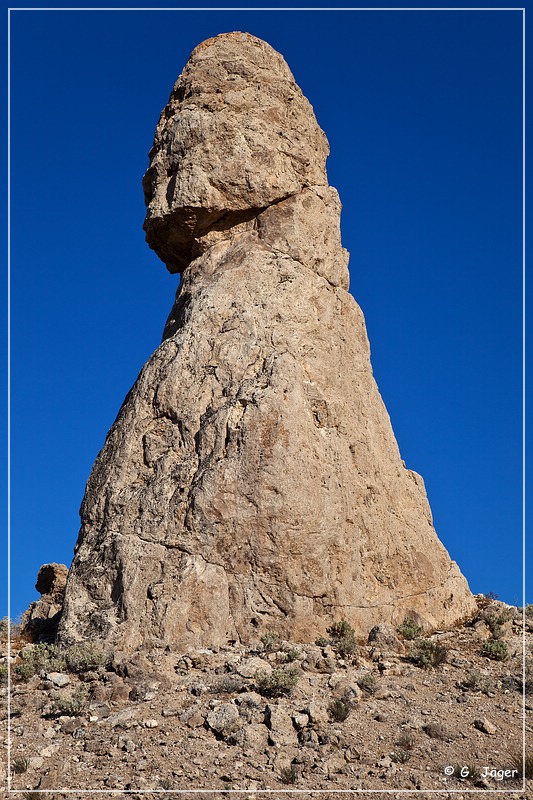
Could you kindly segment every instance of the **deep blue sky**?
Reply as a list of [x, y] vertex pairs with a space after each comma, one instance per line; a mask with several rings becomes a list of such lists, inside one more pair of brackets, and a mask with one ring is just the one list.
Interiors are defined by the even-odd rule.
[[424, 475], [438, 534], [476, 592], [494, 592], [507, 602], [521, 604], [521, 383], [522, 293], [521, 206], [522, 18], [518, 11], [131, 12], [34, 11], [11, 13], [12, 127], [12, 351], [12, 614], [15, 618], [37, 595], [34, 585], [39, 565], [53, 560], [70, 564], [79, 526], [78, 510], [90, 469], [125, 395], [149, 355], [156, 348], [178, 284], [144, 242], [142, 179], [158, 116], [192, 49], [203, 39], [230, 30], [245, 30], [266, 40], [285, 57], [330, 141], [329, 178], [342, 197], [342, 241], [350, 252], [351, 290], [366, 315], [375, 374], [407, 466]]

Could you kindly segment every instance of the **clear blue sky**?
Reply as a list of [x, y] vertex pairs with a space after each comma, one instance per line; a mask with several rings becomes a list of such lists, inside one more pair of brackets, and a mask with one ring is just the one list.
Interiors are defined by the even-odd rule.
[[[366, 315], [374, 371], [407, 466], [423, 474], [439, 535], [476, 593], [493, 591], [508, 603], [521, 603], [522, 561], [521, 307], [522, 299], [521, 206], [522, 19], [519, 11], [186, 12], [174, 11], [20, 11], [11, 14], [12, 126], [12, 565], [12, 616], [18, 616], [37, 595], [34, 585], [39, 565], [52, 561], [70, 564], [79, 526], [78, 511], [90, 469], [127, 391], [159, 340], [178, 284], [144, 242], [142, 179], [158, 116], [192, 49], [203, 39], [225, 31], [242, 30], [263, 38], [284, 55], [330, 141], [329, 178], [342, 197], [342, 240], [350, 252], [351, 290]], [[7, 612], [2, 594], [0, 615]]]

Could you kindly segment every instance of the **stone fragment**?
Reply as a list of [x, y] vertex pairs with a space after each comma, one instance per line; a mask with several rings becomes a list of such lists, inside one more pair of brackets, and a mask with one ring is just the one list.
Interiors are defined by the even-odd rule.
[[297, 733], [293, 724], [291, 717], [285, 708], [279, 706], [274, 704], [267, 704], [265, 711], [265, 721], [269, 731], [268, 739], [271, 745], [277, 747], [293, 746], [298, 744]]
[[297, 730], [300, 730], [304, 728], [308, 725], [310, 720], [308, 715], [303, 713], [296, 713], [292, 715], [293, 723]]
[[[348, 256], [340, 240], [340, 202], [325, 173], [328, 142], [282, 56], [256, 37], [235, 31], [205, 41], [193, 51], [159, 120], [144, 182], [147, 241], [172, 272], [181, 272], [181, 282], [160, 345], [144, 367], [128, 395], [93, 467], [81, 509], [81, 528], [67, 584], [59, 631], [60, 641], [103, 640], [124, 651], [153, 646], [186, 650], [225, 645], [228, 640], [250, 644], [273, 630], [286, 642], [312, 642], [342, 616], [365, 638], [376, 623], [392, 625], [415, 614], [428, 629], [455, 623], [476, 607], [464, 578], [436, 536], [422, 478], [405, 467], [373, 375], [363, 314], [348, 291]], [[335, 670], [334, 655], [315, 667], [326, 672]]]
[[53, 744], [43, 748], [39, 751], [39, 755], [43, 758], [50, 758], [58, 752], [60, 748], [60, 744]]
[[115, 729], [115, 727], [128, 729], [138, 722], [135, 717], [135, 710], [132, 708], [127, 708], [108, 715], [105, 722]]
[[481, 718], [474, 721], [475, 728], [484, 733], [488, 735], [495, 735], [497, 732], [497, 727], [486, 718]]
[[46, 679], [50, 681], [54, 686], [61, 688], [69, 684], [70, 682], [70, 678], [67, 674], [55, 672], [51, 672], [46, 675]]
[[187, 708], [180, 716], [180, 721], [188, 726], [188, 727], [193, 728], [201, 727], [204, 723], [206, 718], [206, 714], [203, 708], [198, 703]]
[[230, 732], [234, 732], [241, 723], [237, 707], [231, 703], [224, 703], [217, 706], [207, 714], [207, 722], [210, 728], [216, 732], [226, 734]]
[[268, 747], [268, 741], [269, 733], [267, 728], [264, 724], [256, 723], [251, 723], [243, 727], [243, 739], [242, 746], [245, 751], [265, 751]]
[[308, 716], [311, 723], [315, 724], [320, 723], [324, 723], [328, 722], [328, 713], [326, 707], [322, 705], [315, 701], [312, 701], [307, 707], [303, 709], [303, 713], [304, 713]]
[[254, 678], [259, 673], [263, 673], [267, 675], [271, 674], [272, 670], [272, 666], [268, 662], [261, 658], [257, 657], [251, 657], [236, 666], [236, 670], [241, 677]]
[[403, 651], [403, 645], [394, 628], [390, 625], [379, 623], [370, 630], [368, 637], [369, 644], [372, 644], [381, 648], [389, 648], [398, 651]]
[[81, 722], [79, 718], [73, 717], [75, 718], [69, 718], [62, 721], [60, 731], [64, 734], [71, 734], [81, 726]]
[[169, 708], [163, 708], [161, 712], [162, 716], [164, 717], [168, 717], [179, 716], [181, 712], [181, 710], [176, 708], [172, 708], [168, 707]]
[[235, 703], [239, 706], [249, 707], [254, 708], [259, 708], [264, 706], [264, 701], [262, 697], [259, 693], [251, 691], [252, 692], [244, 692], [236, 696]]
[[149, 728], [155, 728], [159, 726], [159, 722], [155, 719], [152, 718], [144, 720], [144, 727]]

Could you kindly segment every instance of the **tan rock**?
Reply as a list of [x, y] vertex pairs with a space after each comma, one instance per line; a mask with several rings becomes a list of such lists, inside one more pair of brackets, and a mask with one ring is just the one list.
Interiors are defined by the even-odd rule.
[[40, 599], [31, 603], [29, 607], [23, 614], [20, 625], [21, 630], [24, 634], [29, 636], [35, 641], [50, 639], [55, 635], [61, 614], [63, 599], [68, 573], [68, 569], [64, 564], [50, 563], [40, 567], [35, 587], [41, 595]]
[[67, 586], [60, 632], [61, 640], [104, 639], [125, 650], [162, 642], [178, 649], [225, 644], [228, 639], [252, 642], [271, 630], [291, 641], [312, 642], [336, 620], [346, 618], [362, 637], [377, 623], [397, 624], [407, 616], [422, 620], [426, 628], [448, 625], [473, 612], [475, 604], [462, 575], [436, 536], [422, 479], [403, 465], [387, 413], [372, 375], [363, 314], [348, 292], [347, 254], [340, 243], [340, 203], [324, 174], [328, 143], [280, 54], [249, 34], [233, 33], [212, 38], [195, 49], [160, 118], [145, 180], [147, 240], [172, 272], [182, 271], [180, 287], [159, 348], [149, 360], [126, 399], [93, 468], [81, 509], [82, 525]]

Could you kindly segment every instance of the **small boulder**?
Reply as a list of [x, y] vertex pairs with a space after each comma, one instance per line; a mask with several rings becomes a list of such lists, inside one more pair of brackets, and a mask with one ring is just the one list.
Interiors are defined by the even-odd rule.
[[207, 716], [207, 723], [212, 730], [224, 736], [236, 731], [238, 727], [242, 724], [237, 707], [231, 703], [224, 703], [218, 705], [209, 712]]
[[478, 730], [487, 735], [495, 735], [497, 732], [497, 728], [489, 720], [484, 718], [474, 720], [474, 727]]
[[70, 678], [67, 674], [56, 672], [51, 672], [46, 675], [46, 679], [52, 683], [55, 687], [62, 688], [70, 683]]

